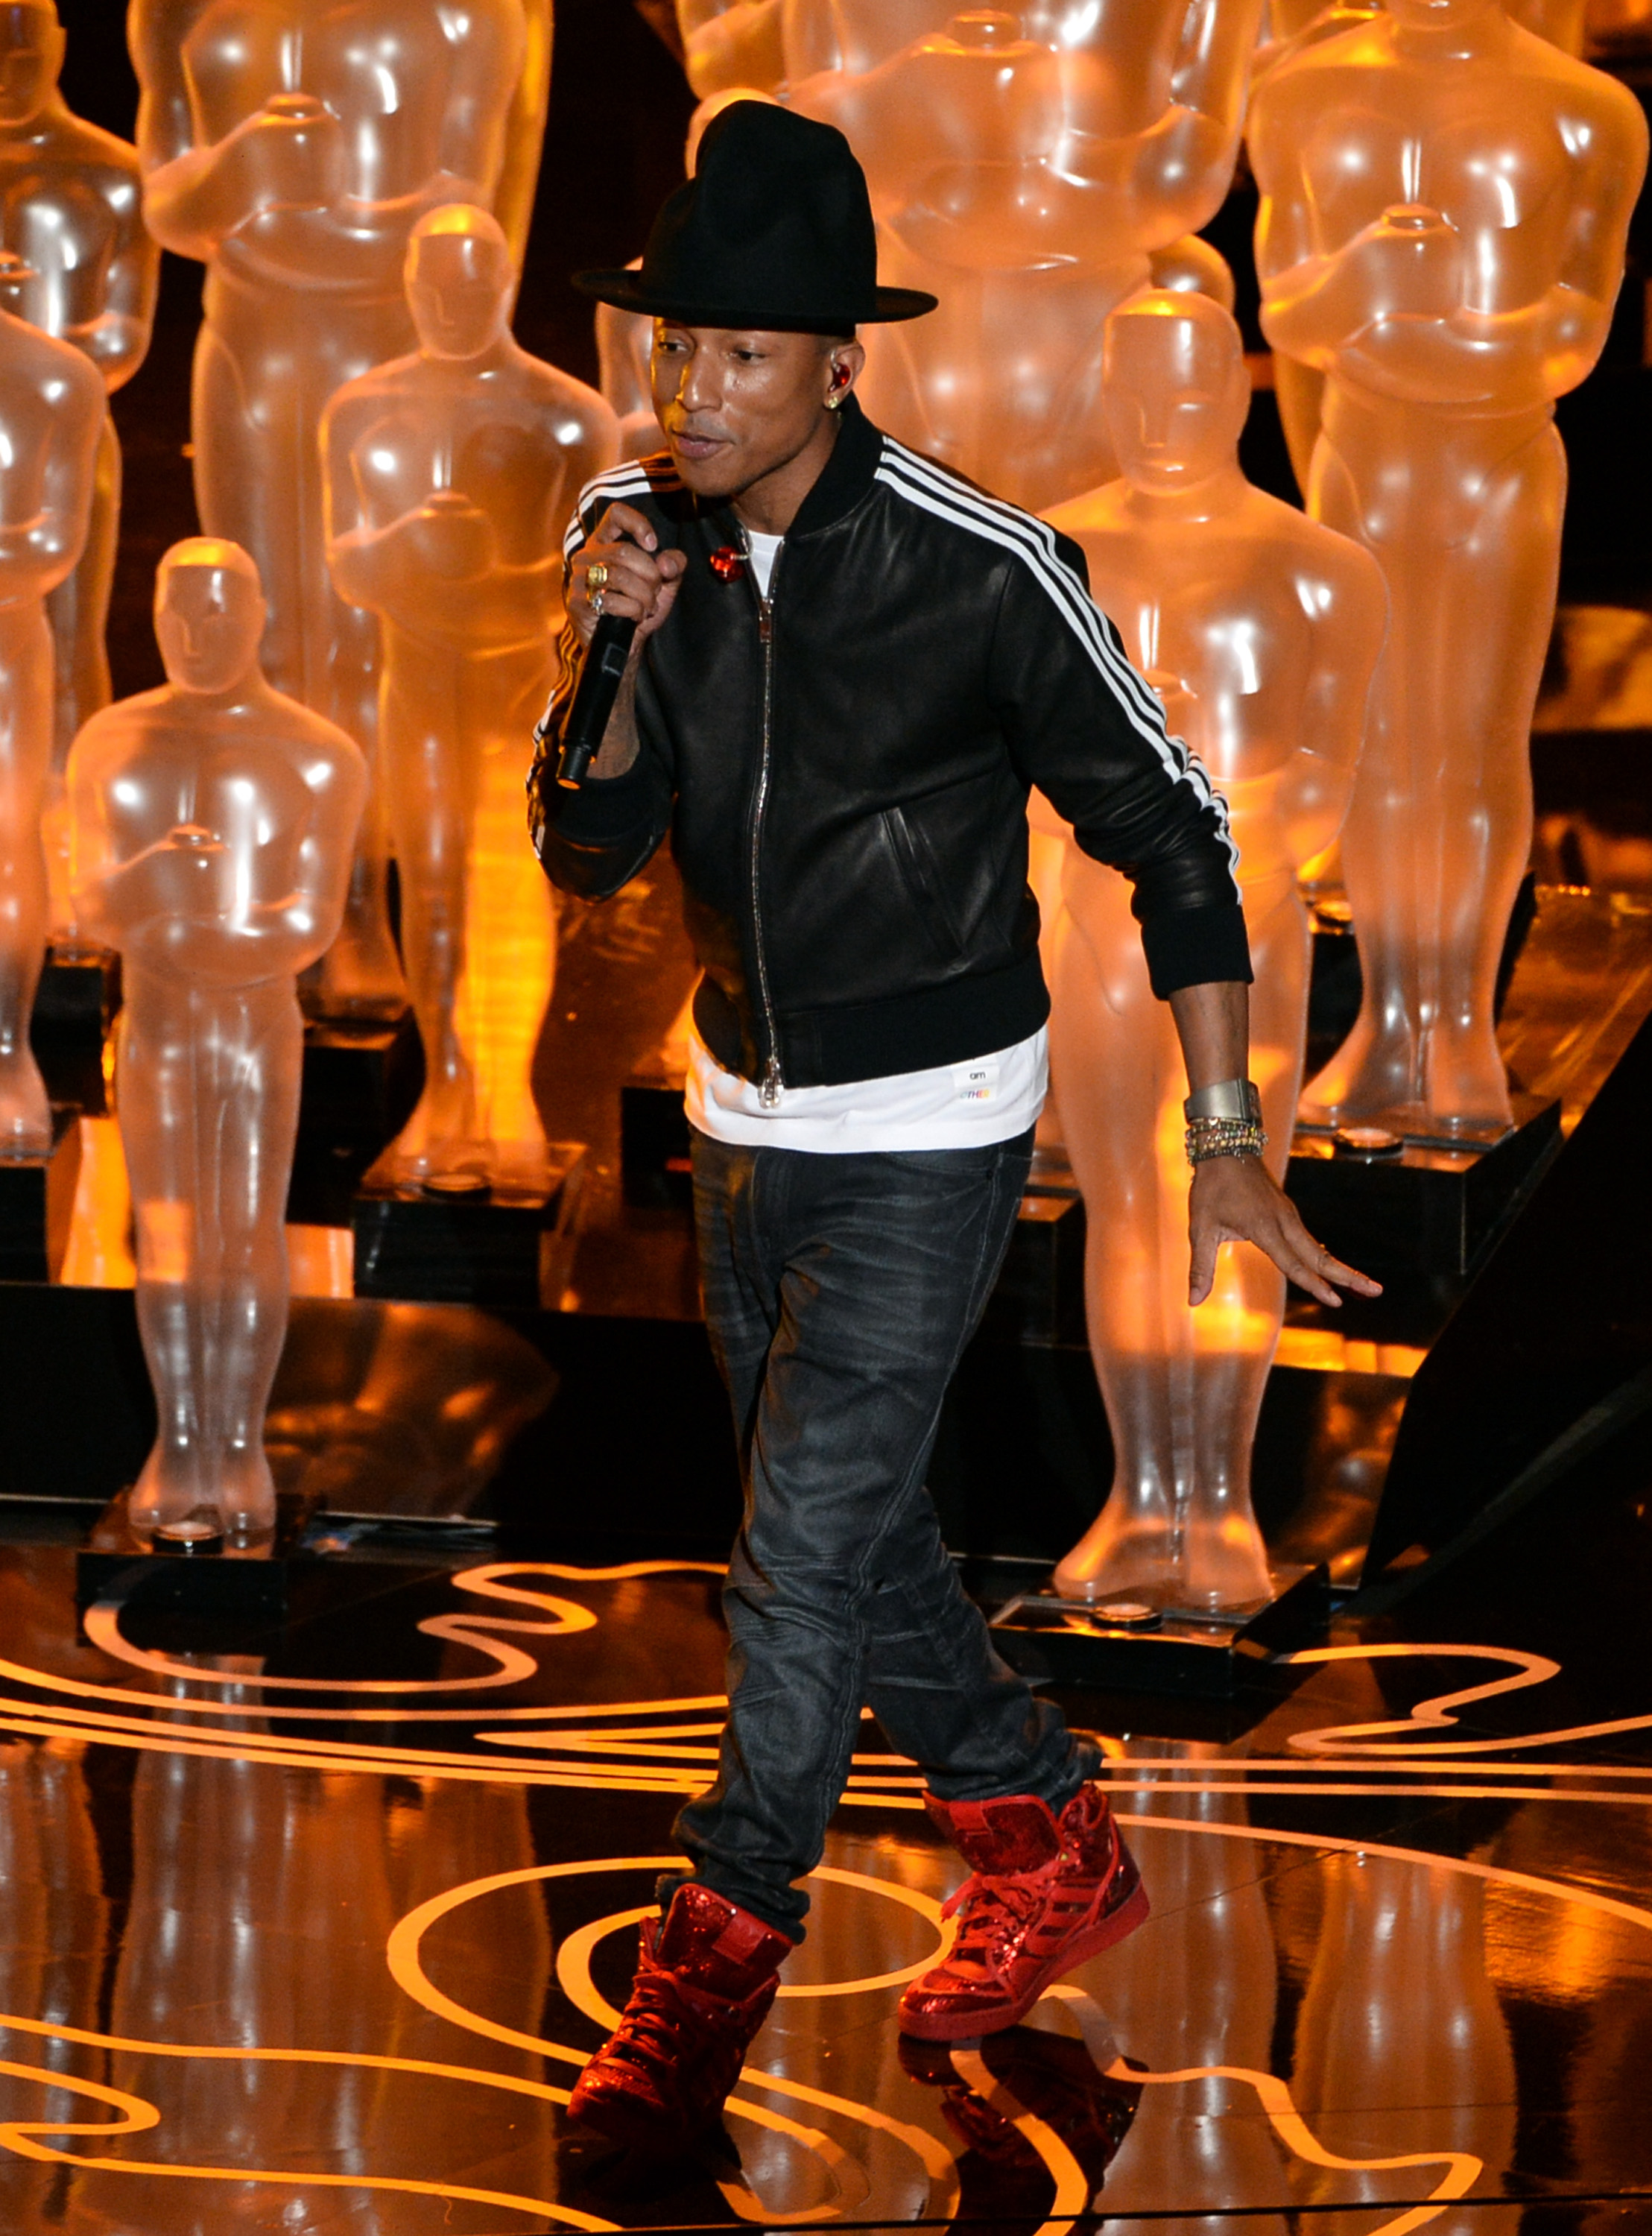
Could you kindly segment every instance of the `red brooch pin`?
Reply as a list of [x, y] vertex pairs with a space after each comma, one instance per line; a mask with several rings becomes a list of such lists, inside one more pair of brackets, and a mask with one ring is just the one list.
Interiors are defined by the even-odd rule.
[[745, 555], [737, 547], [724, 546], [713, 550], [709, 556], [709, 566], [719, 580], [727, 582], [743, 579], [746, 570]]

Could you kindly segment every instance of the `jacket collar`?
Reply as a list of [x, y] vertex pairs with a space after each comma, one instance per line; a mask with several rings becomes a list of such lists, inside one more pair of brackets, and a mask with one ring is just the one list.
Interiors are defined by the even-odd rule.
[[[883, 437], [864, 412], [852, 392], [840, 409], [840, 431], [826, 464], [803, 501], [787, 533], [787, 541], [828, 528], [849, 513], [870, 490], [882, 453]], [[738, 534], [733, 511], [721, 508], [714, 516], [730, 541]]]

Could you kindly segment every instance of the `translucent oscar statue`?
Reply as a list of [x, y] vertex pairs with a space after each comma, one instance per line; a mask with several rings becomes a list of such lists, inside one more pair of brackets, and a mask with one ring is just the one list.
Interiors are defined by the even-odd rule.
[[[509, 121], [529, 43], [523, 0], [470, 0], [461, 9], [434, 0], [133, 0], [129, 35], [142, 93], [138, 124], [147, 222], [162, 245], [207, 265], [205, 315], [195, 361], [193, 430], [197, 506], [208, 533], [237, 540], [256, 558], [271, 606], [264, 661], [274, 685], [349, 731], [373, 758], [377, 625], [337, 595], [325, 561], [318, 425], [332, 390], [416, 346], [401, 277], [411, 228], [429, 208], [456, 200], [491, 206], [506, 168]], [[398, 1015], [407, 998], [385, 910], [387, 816], [382, 786], [364, 823], [344, 931], [324, 967], [316, 1003], [331, 1016]]]
[[54, 752], [53, 657], [46, 600], [71, 574], [84, 550], [91, 520], [106, 406], [102, 381], [83, 352], [43, 332], [16, 313], [41, 277], [16, 251], [0, 249], [0, 1159], [44, 1156], [52, 1148], [53, 1128], [47, 1092], [30, 1047], [30, 1023], [49, 930], [49, 886], [42, 829]]
[[1510, 1093], [1494, 1036], [1493, 998], [1498, 958], [1531, 834], [1529, 727], [1554, 609], [1566, 468], [1553, 403], [1583, 378], [1601, 352], [1622, 274], [1627, 224], [1646, 162], [1647, 131], [1637, 102], [1624, 89], [1511, 21], [1498, 0], [1391, 0], [1379, 16], [1284, 62], [1259, 87], [1249, 124], [1250, 154], [1262, 197], [1257, 236], [1265, 329], [1276, 349], [1326, 375], [1323, 424], [1309, 470], [1309, 511], [1373, 551], [1387, 580], [1393, 617], [1341, 855], [1364, 974], [1364, 1003], [1351, 1036], [1305, 1094], [1303, 1117], [1321, 1123], [1380, 1122], [1422, 1137], [1493, 1139], [1511, 1122]]
[[407, 255], [407, 290], [421, 348], [338, 391], [324, 416], [329, 554], [339, 595], [377, 615], [383, 642], [380, 740], [400, 882], [403, 953], [426, 1056], [424, 1094], [379, 1171], [399, 1182], [502, 1181], [532, 1187], [543, 1177], [545, 1144], [528, 1075], [554, 970], [554, 923], [550, 891], [528, 851], [519, 845], [522, 741], [547, 693], [561, 595], [560, 534], [580, 484], [618, 456], [618, 424], [597, 392], [523, 352], [508, 330], [514, 274], [502, 230], [485, 210], [451, 204], [419, 220]]
[[841, 127], [866, 168], [881, 233], [881, 265], [895, 282], [934, 291], [941, 308], [911, 329], [876, 338], [860, 391], [879, 424], [1011, 499], [1038, 510], [1076, 495], [1116, 472], [1099, 398], [1101, 336], [1110, 311], [1150, 280], [1203, 286], [1231, 300], [1227, 269], [1215, 252], [1189, 238], [1216, 212], [1230, 186], [1262, 0], [1116, 0], [1082, 10], [1061, 0], [956, 13], [946, 0], [798, 0], [784, 15], [788, 104]]
[[[1124, 477], [1049, 516], [1085, 549], [1094, 595], [1164, 698], [1170, 725], [1200, 756], [1229, 800], [1253, 956], [1251, 1073], [1262, 1094], [1269, 1167], [1283, 1175], [1306, 1026], [1309, 936], [1295, 872], [1333, 839], [1347, 806], [1386, 615], [1381, 574], [1367, 552], [1247, 483], [1236, 456], [1250, 395], [1238, 329], [1226, 312], [1202, 297], [1150, 292], [1113, 314], [1105, 336], [1105, 406]], [[1250, 1503], [1250, 1454], [1258, 1410], [1282, 1322], [1284, 1278], [1249, 1245], [1225, 1249], [1211, 1299], [1189, 1309], [1182, 1062], [1167, 1009], [1151, 996], [1124, 878], [1067, 846], [1061, 912], [1050, 944], [1052, 1066], [1068, 1154], [1090, 1209], [1085, 1297], [1090, 1338], [1116, 1449], [1115, 1480], [1098, 1519], [1055, 1572], [1064, 1593], [1213, 1610], [1251, 1605], [1269, 1595], [1268, 1560]]]
[[[23, 256], [33, 273], [11, 306], [32, 324], [83, 351], [111, 394], [134, 375], [149, 346], [159, 252], [142, 223], [137, 151], [127, 143], [70, 113], [57, 87], [66, 43], [52, 0], [15, 0], [0, 10], [0, 244]], [[55, 700], [54, 746], [45, 823], [52, 934], [61, 944], [74, 937], [68, 885], [67, 820], [62, 810], [62, 771], [79, 725], [110, 699], [105, 635], [119, 523], [121, 457], [113, 420], [106, 416], [101, 438], [90, 523], [80, 562], [47, 598], [54, 653]]]
[[303, 1039], [295, 977], [327, 949], [341, 921], [368, 776], [361, 753], [344, 732], [270, 687], [258, 662], [266, 608], [252, 560], [233, 543], [202, 537], [173, 547], [156, 578], [156, 628], [168, 683], [95, 714], [72, 748], [69, 773], [77, 901], [84, 924], [122, 955], [125, 1002], [119, 1029], [116, 1092], [136, 1223], [138, 1321], [160, 1413], [158, 1439], [128, 1502], [138, 1527], [212, 1516], [232, 1536], [256, 1536], [274, 1523], [274, 1491], [261, 1433], [288, 1312], [284, 1214], [298, 1116]]

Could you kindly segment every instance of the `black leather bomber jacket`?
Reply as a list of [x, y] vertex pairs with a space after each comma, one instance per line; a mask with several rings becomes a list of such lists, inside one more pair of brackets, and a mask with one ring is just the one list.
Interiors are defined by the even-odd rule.
[[1006, 1048], [1036, 1030], [1048, 1014], [1027, 866], [1026, 800], [1034, 784], [1072, 825], [1080, 848], [1129, 876], [1155, 991], [1251, 976], [1226, 810], [1196, 760], [1166, 734], [1160, 706], [1088, 595], [1083, 553], [1046, 525], [880, 434], [850, 398], [832, 456], [787, 533], [764, 600], [749, 569], [724, 580], [710, 556], [744, 542], [732, 513], [698, 506], [663, 457], [610, 470], [585, 489], [565, 547], [570, 558], [613, 500], [635, 504], [689, 560], [673, 611], [646, 644], [638, 679], [639, 756], [629, 773], [567, 792], [554, 784], [554, 746], [578, 664], [571, 630], [528, 784], [533, 840], [547, 873], [564, 890], [592, 900], [610, 897], [642, 869], [669, 831], [685, 890], [687, 925], [704, 976], [693, 1002], [697, 1029], [722, 1067], [773, 1087], [838, 1083], [956, 1062]]

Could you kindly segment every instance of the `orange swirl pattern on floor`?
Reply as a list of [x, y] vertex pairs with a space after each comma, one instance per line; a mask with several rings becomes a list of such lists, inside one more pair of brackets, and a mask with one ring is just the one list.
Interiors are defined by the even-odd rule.
[[[399, 1694], [411, 1705], [303, 1708], [272, 1702], [273, 1715], [419, 1723], [437, 1713], [492, 1723], [511, 1714], [584, 1730], [472, 1733], [479, 1739], [621, 1758], [579, 1765], [298, 1738], [200, 1724], [204, 1712], [245, 1723], [265, 1712], [262, 1693], [279, 1680], [206, 1670], [129, 1646], [113, 1608], [93, 1609], [92, 1641], [172, 1689], [139, 1693], [0, 1661], [0, 1674], [28, 1688], [72, 1695], [70, 1705], [0, 1697], [0, 1731], [268, 1765], [669, 1794], [698, 1787], [720, 1724], [681, 1720], [724, 1706], [719, 1695], [593, 1706], [430, 1710], [423, 1704], [433, 1692], [494, 1688], [541, 1673], [534, 1657], [489, 1637], [480, 1625], [550, 1641], [594, 1627], [593, 1611], [507, 1581], [534, 1576], [587, 1585], [689, 1564], [644, 1563], [604, 1572], [524, 1562], [466, 1570], [453, 1580], [461, 1589], [540, 1610], [539, 1621], [478, 1614], [434, 1617], [419, 1628], [493, 1661], [486, 1677], [408, 1683], [395, 1680], [294, 1680], [340, 1700]], [[1325, 1784], [1318, 1773], [1411, 1749], [1363, 1744], [1381, 1735], [1449, 1726], [1464, 1706], [1540, 1684], [1557, 1671], [1555, 1663], [1510, 1649], [1434, 1646], [1318, 1648], [1301, 1659], [1466, 1658], [1503, 1662], [1512, 1674], [1426, 1700], [1406, 1720], [1328, 1727], [1286, 1740], [1312, 1757], [1191, 1766], [1182, 1757], [1118, 1760], [1116, 1771], [1159, 1770], [1159, 1777], [1117, 1779], [1120, 1791], [1149, 1792], [1173, 1808], [1176, 1792], [1511, 1794], [1508, 1786]], [[960, 2197], [955, 2159], [947, 2142], [875, 2107], [748, 2067], [731, 2108], [736, 2118], [786, 2138], [819, 2160], [835, 2192], [829, 2206], [778, 2211], [738, 2182], [724, 2185], [725, 2200], [739, 2218], [774, 2226], [842, 2220], [866, 2203], [866, 2169], [820, 2120], [882, 2132], [910, 2152], [928, 2186], [930, 2218], [952, 2218]], [[28, 2064], [3, 2063], [6, 2075], [85, 2098], [115, 2118], [0, 2122], [0, 2147], [23, 2156], [157, 2178], [342, 2187], [453, 2198], [599, 2230], [616, 2225], [547, 2200], [390, 2175], [318, 2174], [143, 2161], [52, 2145], [149, 2131], [162, 2114], [142, 2097]], [[1250, 2067], [1203, 2066], [1153, 2075], [1097, 2058], [1098, 2070], [1155, 2087], [1225, 2078], [1252, 2089], [1286, 2148], [1308, 2166], [1369, 2172], [1442, 2165], [1446, 2172], [1426, 2203], [1411, 2205], [1372, 2236], [1408, 2236], [1469, 2190], [1482, 2169], [1469, 2154], [1445, 2152], [1359, 2160], [1329, 2154], [1295, 2111], [1283, 2081]], [[423, 1903], [396, 1926], [386, 1952], [392, 1977], [415, 2003], [459, 2027], [574, 2068], [585, 2062], [579, 2049], [493, 2024], [436, 1990], [420, 1963], [421, 1940], [439, 1918], [498, 1886], [580, 1873], [666, 1868], [678, 1859], [661, 1856], [548, 1866], [467, 1882]], [[1162, 1814], [1132, 1816], [1133, 1827], [1382, 1857], [1431, 1871], [1457, 1871], [1652, 1931], [1652, 1910], [1525, 1872], [1393, 1845]], [[21, 2017], [0, 2018], [0, 2029], [56, 2041], [165, 2058], [294, 2062], [412, 2073], [566, 2103], [567, 2090], [479, 2068], [344, 2051], [292, 2051], [144, 2042]], [[1001, 2109], [1043, 2161], [1053, 2187], [1046, 2236], [1086, 2209], [1082, 2174], [1067, 2146], [968, 2049], [952, 2055], [958, 2076]], [[600, 2026], [614, 2016], [591, 1981], [591, 1956], [603, 1938], [639, 1913], [625, 1908], [575, 1930], [560, 1948], [557, 1976], [576, 2007]], [[914, 1779], [890, 1776], [898, 1758], [867, 1756], [851, 1804], [915, 1810]], [[941, 1928], [934, 1899], [872, 1875], [826, 1869], [819, 1876], [904, 1903]], [[894, 1991], [931, 1956], [901, 1970], [782, 1992], [837, 1996]], [[1240, 1772], [1298, 1769], [1312, 1778], [1268, 1786]], [[183, 1684], [234, 1695], [214, 1702], [180, 1697]], [[1489, 1743], [1531, 1749], [1568, 1733]], [[97, 1700], [148, 1712], [122, 1717], [91, 1707]], [[775, 2110], [757, 2097], [780, 2098], [812, 2119]], [[1063, 1985], [1051, 2000], [1087, 2002], [1083, 1990]], [[1652, 1718], [1586, 1730], [1642, 1728]], [[1481, 1741], [1450, 1749], [1472, 1759]], [[1530, 1765], [1546, 1776], [1565, 1766]]]

